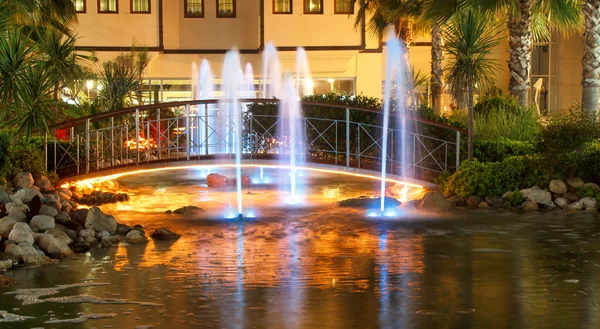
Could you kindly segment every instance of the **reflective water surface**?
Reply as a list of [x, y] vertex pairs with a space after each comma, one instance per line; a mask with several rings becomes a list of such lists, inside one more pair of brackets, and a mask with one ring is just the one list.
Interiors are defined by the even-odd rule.
[[[186, 170], [121, 177], [118, 182], [133, 196], [130, 203], [102, 207], [104, 211], [115, 214], [120, 222], [145, 225], [148, 235], [154, 228], [165, 227], [183, 235], [177, 242], [151, 242], [144, 246], [121, 246], [110, 250], [96, 249], [49, 266], [8, 271], [8, 275], [18, 280], [18, 287], [0, 290], [0, 328], [132, 328], [150, 326], [159, 328], [600, 328], [600, 322], [600, 225], [596, 214], [537, 213], [516, 215], [508, 212], [486, 211], [463, 211], [453, 215], [417, 217], [413, 215], [394, 220], [368, 219], [362, 211], [337, 208], [336, 200], [371, 193], [377, 189], [378, 181], [334, 175], [311, 175], [310, 208], [291, 208], [279, 206], [279, 193], [268, 186], [245, 188], [245, 203], [254, 205], [257, 218], [241, 221], [225, 220], [216, 215], [229, 203], [229, 192], [206, 188], [201, 171]], [[164, 214], [165, 210], [191, 204], [208, 209], [211, 218], [189, 218]], [[15, 319], [15, 315], [31, 317], [19, 322], [2, 322]]]

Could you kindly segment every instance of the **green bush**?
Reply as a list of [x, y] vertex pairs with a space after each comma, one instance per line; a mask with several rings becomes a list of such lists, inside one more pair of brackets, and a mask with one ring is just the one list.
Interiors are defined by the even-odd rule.
[[18, 139], [14, 138], [14, 131], [8, 130], [0, 130], [0, 177], [6, 178], [9, 183], [13, 181], [14, 177], [19, 173], [24, 172], [30, 172], [34, 177], [42, 175], [46, 173], [45, 168], [45, 161], [43, 151], [43, 142], [41, 138], [33, 137], [29, 139]]
[[541, 134], [542, 139], [540, 145], [542, 151], [553, 153], [560, 153], [578, 150], [586, 144], [600, 138], [600, 125], [595, 117], [591, 117], [584, 113], [576, 107], [572, 107], [567, 111], [554, 114], [542, 125]]
[[528, 109], [516, 111], [504, 111], [499, 109], [495, 109], [482, 113], [474, 113], [474, 133], [477, 139], [494, 139], [504, 137], [512, 140], [529, 141], [537, 140], [539, 138], [540, 128], [539, 120], [536, 113], [532, 110]]
[[534, 154], [536, 151], [536, 144], [530, 141], [518, 141], [512, 140], [502, 137], [499, 138], [486, 140], [476, 139], [474, 143], [474, 157], [481, 162], [495, 162], [504, 160], [506, 158], [513, 156], [521, 156]]
[[475, 114], [484, 114], [497, 111], [511, 113], [519, 115], [523, 110], [514, 97], [503, 97], [502, 95], [496, 94], [494, 95], [486, 95], [480, 99], [478, 103], [473, 108]]
[[521, 192], [519, 191], [521, 190], [516, 190], [512, 192], [511, 193], [508, 198], [509, 203], [513, 206], [518, 206], [522, 205], [525, 200], [525, 198]]

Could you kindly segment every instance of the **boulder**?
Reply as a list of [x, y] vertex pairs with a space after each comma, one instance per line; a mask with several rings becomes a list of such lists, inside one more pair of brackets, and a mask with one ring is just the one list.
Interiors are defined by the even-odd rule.
[[58, 216], [58, 210], [55, 208], [51, 206], [46, 205], [42, 205], [39, 212], [40, 215], [44, 215], [52, 217], [55, 217], [57, 214]]
[[471, 196], [466, 200], [467, 206], [471, 207], [472, 208], [477, 208], [481, 202], [482, 201], [480, 197], [476, 196]]
[[571, 202], [575, 202], [580, 200], [581, 199], [576, 193], [568, 192], [563, 195], [564, 199], [565, 198]]
[[110, 236], [106, 237], [106, 236], [100, 240], [100, 244], [102, 248], [109, 248], [114, 247], [114, 245], [111, 241]]
[[33, 231], [42, 232], [43, 232], [48, 229], [54, 228], [55, 226], [55, 222], [54, 218], [49, 216], [43, 215], [37, 215], [32, 218], [29, 224]]
[[145, 234], [144, 226], [140, 224], [137, 224], [133, 226], [133, 230], [137, 230], [139, 231], [143, 234]]
[[450, 210], [455, 208], [454, 204], [447, 200], [442, 192], [436, 191], [430, 191], [426, 193], [421, 201], [420, 208], [427, 210]]
[[532, 190], [528, 195], [528, 199], [537, 203], [545, 205], [549, 205], [552, 201], [552, 196], [550, 192], [543, 190]]
[[60, 193], [63, 194], [69, 197], [69, 199], [73, 196], [73, 192], [70, 189], [66, 188], [62, 188], [62, 187], [57, 190], [59, 194]]
[[13, 229], [20, 230], [25, 232], [29, 232], [29, 233], [33, 232], [31, 228], [27, 223], [23, 222], [16, 222], [18, 223], [14, 224]]
[[462, 203], [463, 205], [463, 200], [456, 196], [452, 196], [446, 199], [456, 206], [461, 206]]
[[19, 229], [14, 229], [13, 227], [13, 229], [9, 234], [8, 238], [13, 241], [17, 243], [23, 243], [23, 242], [27, 243], [34, 244], [34, 239], [31, 233], [31, 232], [24, 231]]
[[5, 252], [14, 262], [19, 263], [25, 263], [26, 259], [25, 253], [24, 252], [21, 247], [15, 244], [11, 244], [6, 247]]
[[97, 232], [102, 231], [106, 231], [111, 234], [115, 234], [117, 229], [117, 224], [116, 219], [112, 216], [106, 215], [97, 207], [93, 207], [89, 209], [86, 217], [84, 226], [88, 229], [92, 229]]
[[100, 240], [105, 237], [110, 236], [110, 233], [106, 231], [101, 231], [97, 233], [95, 237]]
[[31, 265], [37, 265], [49, 263], [50, 259], [44, 255], [31, 244], [27, 243], [20, 243], [19, 246], [22, 250], [25, 256], [25, 263]]
[[45, 176], [41, 176], [35, 180], [34, 184], [39, 187], [41, 191], [47, 191], [52, 189], [52, 185], [48, 178]]
[[584, 188], [590, 188], [595, 192], [600, 192], [600, 186], [597, 184], [593, 183], [589, 182], [591, 183], [586, 183], [583, 185], [581, 186]]
[[158, 228], [149, 236], [152, 238], [158, 240], [176, 240], [180, 238], [181, 237], [180, 235], [165, 228]]
[[27, 205], [23, 204], [18, 204], [13, 202], [5, 204], [6, 210], [10, 216], [14, 218], [18, 221], [25, 221], [27, 218], [27, 213], [29, 212], [29, 208]]
[[559, 207], [559, 208], [563, 208], [572, 202], [563, 197], [559, 197], [554, 200], [555, 205]]
[[538, 203], [534, 201], [528, 200], [529, 201], [525, 201], [522, 205], [523, 210], [538, 210], [539, 208]]
[[81, 237], [85, 238], [84, 239], [88, 237], [95, 237], [96, 234], [95, 233], [93, 229], [85, 229], [80, 231], [79, 231], [78, 235]]
[[132, 227], [128, 225], [119, 223], [118, 225], [117, 223], [117, 229], [116, 234], [122, 235], [126, 235], [128, 233], [132, 230]]
[[561, 195], [567, 192], [568, 191], [568, 187], [566, 183], [564, 181], [560, 180], [551, 180], [550, 183], [549, 188], [552, 193], [561, 194]]
[[19, 204], [23, 204], [32, 201], [35, 196], [39, 196], [40, 200], [44, 197], [43, 196], [37, 189], [30, 187], [28, 188], [23, 188], [19, 190], [11, 196], [12, 200], [16, 203]]
[[[11, 259], [7, 259], [5, 260], [0, 260], [0, 271], [10, 269], [13, 265], [13, 260]], [[3, 287], [1, 286], [0, 286], [1, 289]]]
[[479, 203], [478, 208], [489, 208], [490, 206], [487, 202], [483, 201]]
[[65, 232], [61, 230], [56, 228], [52, 228], [45, 231], [44, 233], [52, 236], [64, 244], [67, 245], [71, 244], [73, 241]]
[[94, 237], [86, 237], [84, 240], [84, 242], [88, 244], [92, 247], [94, 247], [99, 244], [99, 241]]
[[40, 239], [38, 243], [39, 248], [47, 255], [52, 258], [61, 258], [70, 255], [71, 251], [67, 244], [63, 243], [50, 234], [44, 234]]
[[530, 188], [521, 190], [521, 192], [524, 198], [528, 198], [530, 193], [533, 191], [537, 190], [541, 190], [540, 187], [536, 186]]
[[18, 222], [13, 218], [8, 216], [1, 219], [0, 220], [0, 236], [5, 239], [7, 239], [10, 232], [13, 228], [13, 226]]
[[567, 185], [573, 188], [577, 188], [583, 186], [585, 183], [583, 179], [574, 177], [571, 177], [566, 180]]
[[508, 191], [506, 192], [502, 195], [502, 199], [508, 200], [508, 198], [509, 200], [513, 192], [512, 191]]
[[174, 210], [173, 213], [182, 215], [187, 216], [191, 216], [198, 215], [198, 214], [206, 212], [204, 209], [194, 206], [188, 206]]
[[60, 191], [58, 192], [59, 200], [60, 201], [69, 201], [71, 200], [71, 196], [64, 193]]
[[207, 183], [208, 187], [219, 187], [226, 186], [228, 183], [227, 177], [223, 175], [215, 173], [212, 173], [207, 176]]
[[575, 202], [574, 202], [566, 206], [565, 209], [572, 210], [581, 210], [585, 209], [584, 203], [580, 200]]
[[86, 220], [89, 209], [77, 209], [70, 213], [70, 217], [72, 221], [82, 226], [84, 225]]
[[34, 180], [31, 174], [26, 172], [21, 172], [15, 176], [14, 183], [15, 181], [15, 186], [19, 187], [23, 189], [30, 188], [34, 185]]
[[63, 225], [69, 221], [70, 221], [70, 217], [68, 213], [64, 211], [60, 211], [54, 218], [56, 223], [63, 224]]
[[73, 209], [73, 207], [69, 202], [63, 201], [59, 204], [61, 205], [61, 210], [63, 210], [67, 212], [68, 213], [72, 211]]
[[0, 202], [6, 204], [12, 202], [12, 200], [10, 196], [7, 191], [6, 191], [4, 187], [0, 186]]
[[589, 197], [585, 197], [580, 200], [583, 203], [584, 207], [585, 210], [596, 209], [597, 200], [594, 198]]
[[486, 198], [486, 202], [493, 208], [499, 209], [497, 208], [503, 208], [507, 206], [507, 202], [501, 197], [489, 197], [491, 198]]
[[148, 242], [148, 240], [145, 235], [141, 232], [137, 230], [132, 230], [125, 236], [125, 241], [130, 244], [143, 244]]

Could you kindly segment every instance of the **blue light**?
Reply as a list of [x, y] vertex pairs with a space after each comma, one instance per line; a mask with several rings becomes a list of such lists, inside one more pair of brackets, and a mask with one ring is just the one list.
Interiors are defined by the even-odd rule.
[[225, 218], [228, 219], [234, 219], [238, 217], [238, 216], [233, 209], [229, 209], [225, 214]]
[[369, 209], [367, 212], [367, 216], [370, 217], [378, 217], [380, 214], [379, 210], [375, 209]]
[[395, 208], [388, 208], [384, 210], [383, 215], [386, 217], [395, 217], [399, 214], [398, 213]]
[[255, 214], [254, 210], [250, 210], [245, 214], [245, 218], [249, 218], [253, 219], [256, 218], [256, 214]]

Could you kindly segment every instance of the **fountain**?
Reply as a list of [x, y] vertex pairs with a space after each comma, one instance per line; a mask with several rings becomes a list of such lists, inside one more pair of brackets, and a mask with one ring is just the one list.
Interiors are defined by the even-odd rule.
[[[192, 148], [191, 150], [193, 155], [204, 154], [210, 154], [212, 150], [208, 149], [209, 139], [212, 139], [208, 135], [206, 126], [212, 124], [208, 121], [210, 117], [209, 111], [215, 111], [208, 106], [202, 107], [194, 106], [192, 109], [193, 113], [196, 117], [195, 124], [190, 126], [191, 130], [190, 134], [191, 140], [193, 145], [197, 145], [197, 149]], [[203, 59], [199, 68], [196, 63], [193, 63], [193, 67], [192, 94], [194, 99], [210, 99], [214, 98], [214, 90], [213, 75], [208, 60]], [[204, 116], [204, 121], [201, 121], [200, 116]]]
[[313, 91], [313, 83], [309, 63], [308, 58], [306, 52], [303, 47], [298, 47], [296, 55], [296, 86], [299, 95], [312, 95]]
[[265, 47], [263, 54], [263, 72], [262, 97], [266, 99], [267, 98], [279, 97], [280, 93], [281, 79], [281, 66], [280, 62], [275, 45], [270, 41]]

